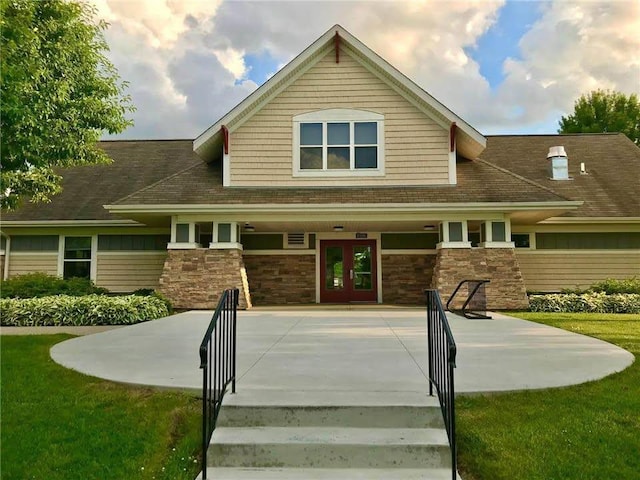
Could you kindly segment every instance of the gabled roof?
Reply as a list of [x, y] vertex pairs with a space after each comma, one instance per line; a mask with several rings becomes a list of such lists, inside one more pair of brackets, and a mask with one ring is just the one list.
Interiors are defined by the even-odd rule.
[[221, 167], [218, 163], [207, 164], [202, 162], [118, 201], [109, 207], [115, 210], [119, 207], [126, 209], [130, 206], [180, 206], [186, 210], [191, 206], [258, 205], [307, 205], [311, 209], [313, 205], [360, 204], [437, 204], [458, 203], [462, 204], [481, 203], [510, 203], [566, 202], [565, 198], [547, 189], [482, 160], [470, 161], [458, 162], [458, 185], [454, 187], [448, 185], [416, 187], [261, 187], [223, 187]]
[[57, 171], [63, 176], [63, 191], [53, 197], [51, 202], [34, 204], [26, 201], [17, 211], [2, 214], [3, 223], [14, 221], [93, 220], [115, 220], [120, 218], [109, 213], [103, 206], [143, 188], [201, 161], [192, 151], [192, 140], [154, 140], [150, 141], [100, 141], [100, 147], [114, 160], [112, 164], [66, 168]]
[[[521, 135], [489, 136], [486, 149], [480, 158], [527, 178], [569, 199], [585, 201], [582, 206], [563, 215], [569, 217], [640, 217], [640, 149], [623, 134], [571, 134], [567, 135]], [[568, 157], [570, 180], [550, 180], [549, 161], [546, 157], [551, 146], [564, 146]], [[587, 175], [580, 173], [580, 163], [585, 163]]]
[[476, 158], [486, 146], [486, 138], [462, 119], [339, 25], [335, 25], [239, 104], [195, 139], [193, 145], [194, 151], [208, 162], [218, 156], [223, 142], [221, 128], [224, 125], [232, 131], [243, 123], [262, 107], [292, 83], [330, 51], [335, 48], [335, 35], [339, 35], [339, 45], [376, 75], [391, 86], [395, 90], [446, 129], [455, 121], [457, 129], [456, 139], [458, 152], [467, 158]]

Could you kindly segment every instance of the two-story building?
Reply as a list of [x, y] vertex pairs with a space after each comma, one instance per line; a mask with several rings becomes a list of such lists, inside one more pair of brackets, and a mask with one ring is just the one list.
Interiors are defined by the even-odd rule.
[[342, 28], [336, 25], [195, 140], [109, 141], [101, 143], [114, 164], [63, 169], [64, 191], [49, 204], [28, 204], [2, 218], [2, 266], [4, 278], [36, 270], [63, 276], [85, 276], [116, 292], [157, 287], [180, 308], [212, 307], [222, 288], [241, 287], [242, 305], [371, 302], [397, 304], [422, 304], [423, 288], [437, 287], [445, 297], [464, 278], [488, 278], [491, 282], [487, 289], [490, 308], [519, 308], [527, 306], [526, 290], [552, 291], [586, 285], [608, 277], [625, 278], [640, 274], [640, 149], [622, 134], [484, 136]]

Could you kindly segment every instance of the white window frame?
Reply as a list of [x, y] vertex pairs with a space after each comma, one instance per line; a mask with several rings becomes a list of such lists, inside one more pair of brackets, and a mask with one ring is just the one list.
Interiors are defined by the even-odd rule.
[[[384, 122], [384, 116], [378, 113], [363, 110], [349, 109], [326, 109], [293, 116], [293, 177], [369, 177], [385, 175]], [[327, 169], [327, 123], [350, 123], [350, 169]], [[300, 169], [300, 125], [306, 123], [321, 123], [323, 131], [323, 168], [316, 170]], [[377, 124], [377, 168], [369, 168], [355, 169], [355, 123], [368, 122]]]
[[66, 237], [91, 237], [91, 255], [89, 260], [90, 262], [90, 280], [95, 283], [97, 279], [97, 257], [98, 235], [69, 234], [71, 235], [59, 235], [58, 256], [58, 275], [60, 278], [64, 278], [64, 266], [65, 262], [72, 262], [87, 261], [86, 259], [78, 260], [64, 258], [66, 241]]

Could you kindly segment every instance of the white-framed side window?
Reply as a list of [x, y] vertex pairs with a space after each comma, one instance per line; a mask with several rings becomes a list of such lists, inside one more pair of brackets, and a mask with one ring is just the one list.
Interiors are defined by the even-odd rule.
[[293, 118], [293, 176], [384, 176], [384, 116], [374, 112], [350, 109], [327, 109], [298, 115]]
[[60, 236], [59, 267], [59, 275], [66, 279], [77, 277], [78, 278], [86, 278], [95, 281], [97, 268], [96, 262], [97, 240], [97, 236]]

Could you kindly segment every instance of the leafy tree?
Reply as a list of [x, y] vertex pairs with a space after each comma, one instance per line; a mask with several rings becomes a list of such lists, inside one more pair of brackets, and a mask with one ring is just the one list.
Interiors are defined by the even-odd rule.
[[109, 158], [96, 144], [104, 131], [114, 134], [119, 133], [133, 123], [124, 117], [134, 110], [130, 97], [124, 94], [127, 82], [121, 82], [115, 68], [103, 53], [109, 49], [102, 32], [108, 27], [105, 22], [96, 20], [96, 8], [75, 0], [0, 0], [0, 28], [2, 61], [0, 66], [1, 128], [0, 162], [2, 167], [0, 194], [2, 209], [14, 209], [26, 197], [35, 202], [49, 201], [51, 196], [61, 191], [61, 178], [53, 168], [110, 162]]
[[582, 96], [574, 103], [574, 113], [566, 117], [563, 116], [559, 122], [559, 133], [585, 133], [622, 132], [636, 144], [640, 146], [640, 102], [637, 94], [632, 94], [628, 96], [619, 92], [598, 89]]

